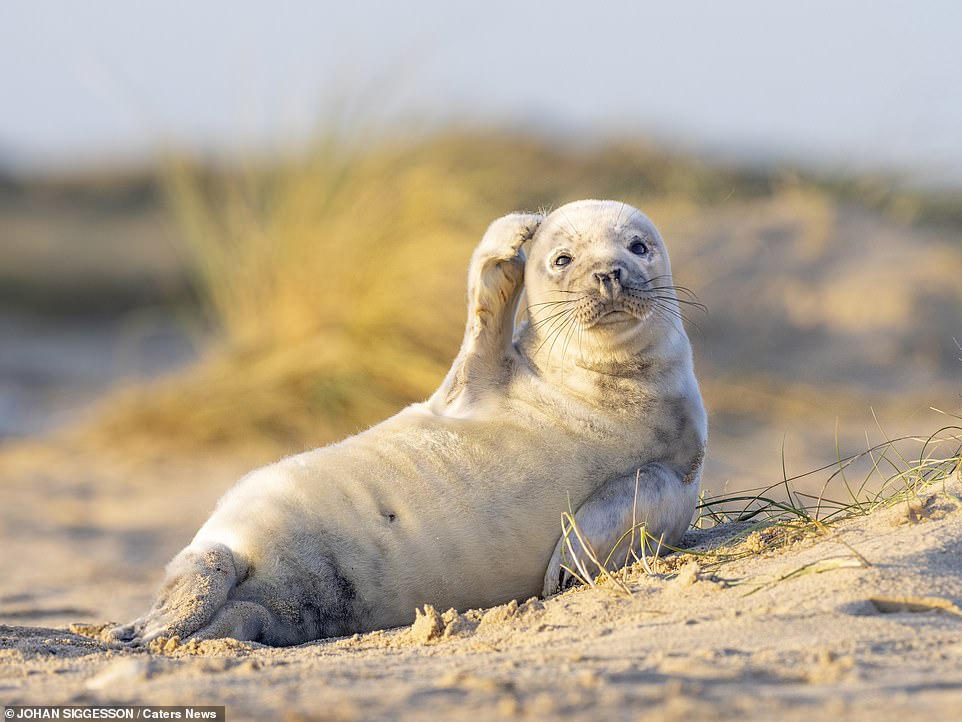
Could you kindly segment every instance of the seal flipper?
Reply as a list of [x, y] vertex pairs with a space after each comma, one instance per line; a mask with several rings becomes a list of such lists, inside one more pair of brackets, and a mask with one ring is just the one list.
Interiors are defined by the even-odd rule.
[[178, 636], [184, 639], [211, 622], [224, 605], [239, 576], [235, 557], [229, 548], [222, 544], [207, 544], [201, 547], [186, 547], [168, 565], [165, 578], [153, 607], [147, 614], [131, 623], [112, 629], [111, 636], [118, 641], [134, 644], [145, 644], [157, 638]]
[[506, 381], [507, 359], [517, 354], [512, 345], [514, 319], [523, 285], [524, 257], [520, 247], [534, 235], [543, 219], [542, 215], [514, 213], [495, 220], [488, 228], [472, 257], [468, 277], [468, 312], [465, 334], [460, 351], [444, 381], [428, 402], [430, 409], [440, 415], [449, 413], [475, 398], [478, 391], [499, 386]]
[[648, 539], [660, 539], [664, 544], [674, 545], [679, 542], [690, 524], [698, 498], [699, 487], [683, 470], [667, 464], [656, 462], [643, 466], [634, 473], [609, 480], [593, 493], [574, 514], [577, 535], [570, 522], [562, 522], [562, 533], [549, 562], [544, 579], [543, 596], [548, 596], [564, 589], [575, 579], [564, 567], [576, 570], [583, 569], [592, 574], [597, 574], [601, 571], [579, 541], [579, 536], [585, 540], [598, 561], [605, 562], [607, 570], [614, 570], [626, 564], [634, 555], [641, 556], [644, 536], [639, 530], [644, 527]]
[[270, 612], [262, 605], [254, 602], [244, 601], [228, 601], [214, 616], [210, 622], [192, 634], [191, 639], [196, 640], [206, 640], [227, 637], [241, 641], [255, 641], [269, 638], [274, 619]]

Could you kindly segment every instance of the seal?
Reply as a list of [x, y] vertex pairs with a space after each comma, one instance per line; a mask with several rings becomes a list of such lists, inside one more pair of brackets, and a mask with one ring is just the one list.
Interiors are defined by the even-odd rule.
[[[419, 604], [461, 609], [490, 606], [560, 589], [590, 552], [614, 566], [640, 550], [642, 535], [624, 536], [633, 525], [643, 524], [649, 536], [676, 545], [690, 523], [698, 495], [707, 424], [665, 244], [652, 223], [640, 211], [620, 202], [591, 200], [567, 204], [546, 215], [512, 214], [492, 222], [473, 255], [468, 276], [468, 318], [462, 347], [441, 386], [427, 401], [409, 406], [390, 419], [334, 445], [295, 455], [250, 473], [227, 492], [190, 544], [171, 561], [153, 607], [140, 619], [112, 630], [115, 640], [141, 645], [161, 636], [202, 639], [225, 637], [282, 645], [406, 624]], [[571, 511], [579, 535], [573, 540], [561, 519]]]

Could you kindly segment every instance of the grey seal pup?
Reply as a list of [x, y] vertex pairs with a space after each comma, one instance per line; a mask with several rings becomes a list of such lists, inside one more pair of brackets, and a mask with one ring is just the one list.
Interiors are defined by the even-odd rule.
[[111, 632], [116, 640], [140, 645], [160, 636], [203, 639], [229, 637], [280, 646], [406, 624], [420, 604], [462, 609], [484, 607], [555, 591], [566, 582], [564, 567], [586, 553], [579, 543], [566, 545], [561, 515], [571, 511], [584, 540], [611, 565], [624, 563], [630, 541], [622, 536], [635, 523], [643, 523], [651, 536], [675, 545], [689, 526], [698, 496], [708, 428], [664, 242], [652, 223], [638, 210], [619, 202], [586, 200], [563, 205], [546, 216], [514, 213], [492, 222], [473, 255], [468, 278], [468, 319], [462, 347], [441, 386], [426, 402], [413, 404], [380, 424], [334, 445], [294, 455], [250, 473], [225, 494], [190, 544], [171, 561], [153, 607], [142, 617]]

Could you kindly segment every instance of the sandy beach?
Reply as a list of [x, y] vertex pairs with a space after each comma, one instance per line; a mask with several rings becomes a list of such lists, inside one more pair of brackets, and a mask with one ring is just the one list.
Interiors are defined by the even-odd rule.
[[[0, 558], [0, 704], [225, 704], [228, 719], [348, 720], [363, 719], [699, 719], [802, 720], [827, 718], [890, 720], [952, 718], [962, 704], [962, 500], [957, 480], [932, 486], [911, 498], [811, 535], [789, 533], [775, 552], [759, 532], [745, 536], [748, 522], [689, 532], [684, 544], [693, 550], [751, 554], [733, 561], [669, 555], [649, 573], [637, 564], [626, 572], [627, 594], [611, 583], [485, 610], [428, 610], [410, 627], [278, 649], [227, 640], [197, 643], [162, 639], [147, 649], [126, 649], [98, 637], [105, 622], [130, 619], [146, 606], [165, 562], [188, 538], [244, 462], [218, 460], [142, 465], [107, 461], [47, 443], [43, 452], [25, 446], [6, 450], [0, 463], [9, 494], [0, 516], [4, 552]], [[62, 523], [64, 518], [87, 520], [84, 525]]]

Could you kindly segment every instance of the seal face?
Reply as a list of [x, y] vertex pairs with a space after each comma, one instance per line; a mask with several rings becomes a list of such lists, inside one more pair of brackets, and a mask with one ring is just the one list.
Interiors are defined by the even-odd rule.
[[[622, 224], [618, 217], [609, 225], [591, 226], [584, 232], [565, 222], [547, 225], [539, 235], [535, 252], [539, 255], [541, 262], [531, 266], [537, 273], [530, 274], [527, 281], [531, 295], [570, 294], [576, 297], [571, 304], [578, 322], [585, 328], [601, 325], [624, 324], [644, 320], [651, 308], [648, 292], [657, 287], [652, 282], [666, 278], [667, 258], [661, 241], [648, 221], [632, 213]], [[639, 324], [631, 323], [636, 330]]]
[[524, 287], [530, 299], [539, 299], [529, 306], [536, 323], [544, 323], [549, 331], [541, 334], [550, 343], [578, 334], [575, 350], [582, 355], [582, 361], [604, 364], [627, 357], [638, 357], [646, 347], [656, 343], [658, 334], [673, 333], [684, 339], [684, 328], [679, 322], [676, 288], [672, 283], [668, 251], [654, 225], [636, 209], [610, 202], [584, 201], [562, 207], [547, 217], [536, 235], [529, 250], [533, 262], [528, 264]]
[[[228, 492], [188, 547], [172, 561], [154, 607], [138, 620], [113, 630], [115, 639], [140, 645], [160, 636], [202, 639], [225, 636], [285, 645], [408, 623], [416, 606], [481, 607], [553, 592], [567, 584], [592, 555], [619, 566], [650, 537], [676, 544], [688, 526], [696, 503], [707, 428], [665, 245], [652, 223], [633, 207], [610, 201], [578, 201], [546, 215], [512, 214], [492, 222], [472, 257], [468, 278], [468, 317], [463, 344], [446, 378], [432, 397], [339, 444], [299, 454], [252, 472]], [[563, 527], [562, 515], [576, 510]]]

